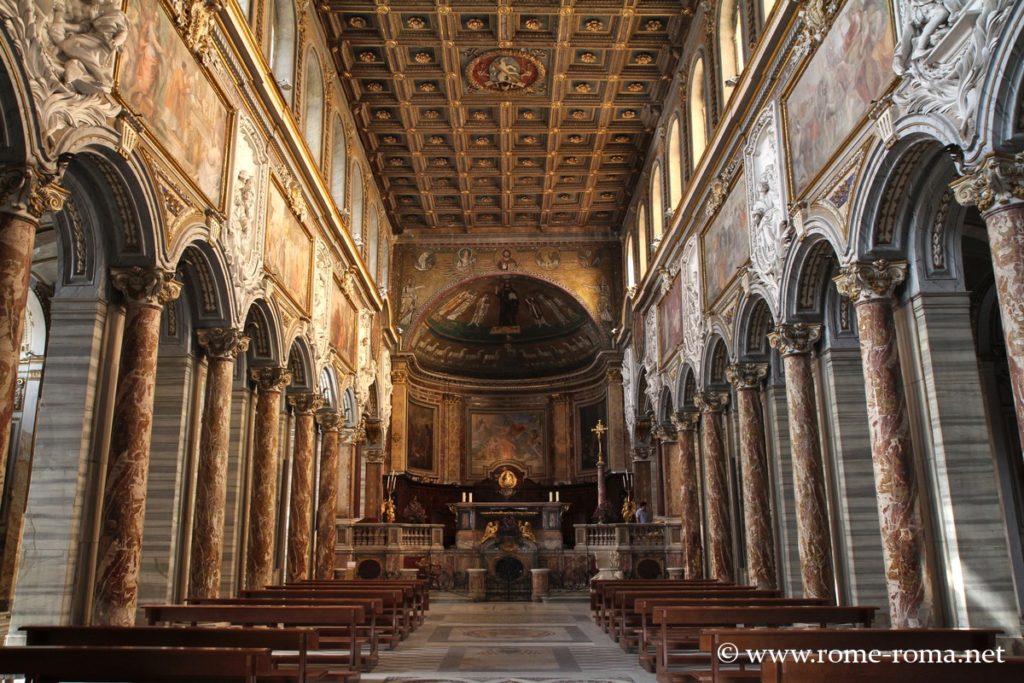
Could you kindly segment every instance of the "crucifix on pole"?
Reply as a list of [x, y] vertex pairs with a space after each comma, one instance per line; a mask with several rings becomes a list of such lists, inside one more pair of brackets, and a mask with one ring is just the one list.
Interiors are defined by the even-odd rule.
[[596, 435], [597, 441], [597, 485], [598, 491], [597, 512], [601, 513], [605, 506], [606, 497], [605, 476], [605, 462], [603, 456], [603, 436], [608, 431], [599, 418], [595, 427], [590, 430]]

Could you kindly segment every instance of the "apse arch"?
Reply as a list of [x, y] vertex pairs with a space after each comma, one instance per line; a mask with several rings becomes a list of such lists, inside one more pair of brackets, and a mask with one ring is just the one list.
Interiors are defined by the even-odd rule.
[[688, 410], [692, 411], [696, 409], [695, 404], [695, 396], [697, 389], [697, 373], [694, 367], [688, 362], [684, 362], [680, 367], [676, 388], [673, 393], [676, 401], [676, 411]]
[[219, 250], [206, 240], [196, 240], [182, 249], [176, 268], [176, 276], [190, 294], [189, 299], [193, 304], [192, 318], [197, 327], [230, 327], [235, 319], [234, 290], [230, 283], [226, 265]]
[[312, 392], [317, 390], [319, 379], [315, 372], [315, 365], [311, 348], [303, 337], [297, 336], [292, 342], [289, 350], [288, 361], [288, 368], [292, 376], [292, 380], [288, 390], [292, 393], [305, 392]]
[[749, 294], [740, 302], [737, 313], [732, 356], [740, 361], [764, 361], [770, 359], [772, 351], [767, 338], [775, 324], [775, 317], [766, 298], [760, 294]]
[[[821, 281], [820, 271], [826, 256], [834, 262], [838, 263], [838, 254], [842, 253], [836, 232], [832, 226], [823, 220], [815, 218], [807, 224], [807, 235], [795, 248], [791, 249], [784, 266], [779, 295], [778, 317], [783, 321], [792, 321], [818, 319], [823, 315], [823, 300], [815, 299], [815, 291], [819, 295], [824, 295], [826, 289], [823, 285], [818, 291], [814, 289]], [[807, 272], [812, 271], [814, 284], [808, 284]], [[828, 288], [834, 288], [829, 281]]]
[[247, 356], [251, 366], [282, 366], [284, 362], [281, 349], [282, 347], [279, 322], [273, 306], [266, 299], [260, 298], [253, 301], [246, 312], [244, 328], [246, 335], [251, 339]]
[[705, 346], [703, 357], [701, 361], [702, 371], [702, 386], [707, 387], [727, 387], [726, 368], [731, 361], [728, 344], [723, 336], [719, 332], [714, 332], [709, 337], [708, 342]]

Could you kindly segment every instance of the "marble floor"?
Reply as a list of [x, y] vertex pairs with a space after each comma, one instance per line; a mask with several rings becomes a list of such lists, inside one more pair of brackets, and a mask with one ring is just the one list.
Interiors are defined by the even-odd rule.
[[565, 681], [600, 683], [653, 683], [657, 678], [638, 667], [636, 654], [627, 654], [592, 622], [585, 595], [578, 599], [543, 603], [474, 603], [445, 595], [432, 595], [427, 621], [394, 651], [382, 650], [379, 663], [373, 672], [364, 674], [361, 680], [394, 683], [479, 683], [558, 683]]

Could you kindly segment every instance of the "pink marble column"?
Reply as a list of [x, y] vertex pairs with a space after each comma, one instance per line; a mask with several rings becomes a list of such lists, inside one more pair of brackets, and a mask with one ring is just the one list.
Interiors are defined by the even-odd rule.
[[41, 173], [33, 166], [0, 166], [0, 492], [4, 487], [15, 394], [36, 230], [43, 213], [60, 211], [68, 194], [60, 185], [60, 174], [50, 175]]
[[322, 407], [323, 398], [311, 393], [302, 393], [289, 396], [289, 402], [295, 413], [295, 430], [287, 547], [288, 564], [287, 581], [301, 581], [310, 578], [311, 534], [313, 505], [312, 486], [314, 472], [315, 426], [314, 414]]
[[701, 416], [696, 412], [677, 412], [671, 417], [677, 430], [681, 495], [681, 530], [683, 550], [683, 561], [686, 579], [704, 578], [703, 563], [703, 552], [701, 536], [701, 508], [697, 483], [699, 476], [696, 459], [696, 449], [697, 427]]
[[892, 309], [894, 289], [906, 278], [907, 263], [880, 260], [872, 263], [853, 263], [843, 267], [834, 280], [841, 294], [848, 297], [856, 307], [872, 447], [872, 458], [885, 563], [888, 598], [892, 626], [898, 628], [924, 626], [927, 621], [922, 545], [923, 531], [920, 518], [908, 414], [903, 392], [895, 326]]
[[255, 419], [252, 464], [252, 488], [249, 519], [245, 585], [247, 589], [261, 589], [273, 581], [273, 556], [276, 522], [278, 445], [280, 425], [281, 393], [293, 378], [286, 368], [276, 367], [253, 368], [251, 375], [256, 385], [258, 393]]
[[695, 403], [701, 413], [701, 441], [704, 460], [710, 573], [711, 578], [723, 581], [733, 581], [734, 573], [728, 491], [728, 472], [723, 434], [722, 415], [728, 402], [728, 394], [724, 392], [703, 391], [696, 394]]
[[174, 273], [157, 269], [131, 268], [114, 268], [111, 273], [112, 284], [125, 295], [126, 312], [103, 497], [92, 622], [99, 625], [131, 625], [135, 622], [152, 424], [158, 348], [162, 307], [180, 295], [181, 283], [174, 280]]
[[230, 433], [233, 372], [237, 355], [247, 350], [249, 341], [239, 330], [227, 328], [197, 329], [198, 341], [208, 360], [207, 381], [199, 451], [190, 563], [189, 596], [193, 598], [217, 598], [220, 591], [225, 509], [227, 489], [227, 467]]
[[761, 386], [768, 374], [769, 365], [756, 363], [740, 363], [726, 367], [726, 377], [735, 390], [739, 425], [740, 456], [742, 468], [743, 506], [749, 579], [751, 583], [762, 589], [777, 589], [775, 549], [769, 491], [764, 420], [760, 392]]
[[344, 415], [333, 409], [322, 409], [317, 414], [317, 421], [321, 429], [322, 436], [321, 441], [320, 470], [317, 509], [315, 579], [334, 579], [334, 574], [337, 540], [337, 514], [340, 430]]
[[805, 597], [834, 600], [834, 577], [831, 559], [831, 543], [816, 399], [811, 366], [811, 350], [821, 335], [821, 324], [792, 323], [778, 325], [769, 335], [769, 343], [783, 355], [795, 490], [800, 562]]
[[975, 171], [952, 183], [957, 201], [966, 206], [976, 205], [985, 219], [1005, 341], [1020, 440], [1024, 445], [1024, 154], [1013, 157], [994, 155], [987, 157]]

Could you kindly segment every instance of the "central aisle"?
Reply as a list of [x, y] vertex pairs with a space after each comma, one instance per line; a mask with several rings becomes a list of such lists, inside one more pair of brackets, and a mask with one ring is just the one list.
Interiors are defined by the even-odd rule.
[[636, 655], [626, 653], [592, 622], [585, 596], [578, 601], [542, 603], [474, 603], [438, 594], [431, 596], [431, 604], [425, 624], [418, 629], [394, 651], [382, 650], [379, 663], [374, 672], [362, 675], [362, 681], [386, 681], [392, 683], [486, 682], [490, 683], [584, 681], [596, 683], [654, 683], [657, 678], [639, 668]]

